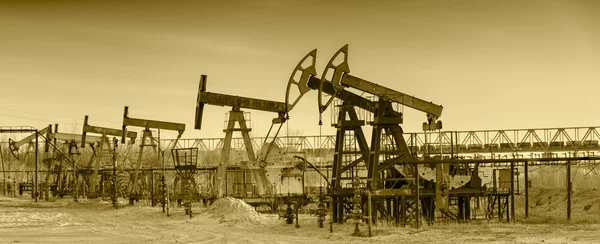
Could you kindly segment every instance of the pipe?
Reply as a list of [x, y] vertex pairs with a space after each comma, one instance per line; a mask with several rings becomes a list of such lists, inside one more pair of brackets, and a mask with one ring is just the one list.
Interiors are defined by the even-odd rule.
[[320, 171], [319, 171], [317, 167], [316, 167], [305, 159], [305, 158], [296, 155], [296, 156], [293, 157], [301, 160], [307, 164], [309, 166], [314, 169], [317, 173], [323, 177], [327, 183], [329, 188], [330, 184], [331, 185], [326, 175], [325, 175]]

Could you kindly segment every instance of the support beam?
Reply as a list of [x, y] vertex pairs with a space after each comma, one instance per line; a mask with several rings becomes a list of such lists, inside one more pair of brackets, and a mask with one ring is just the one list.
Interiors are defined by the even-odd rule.
[[[16, 142], [12, 145], [10, 146], [13, 146], [17, 148], [25, 144], [30, 142], [36, 138], [37, 136], [38, 138], [38, 134], [46, 134], [51, 130], [51, 126], [50, 125], [38, 131], [33, 131], [37, 133], [34, 133]], [[25, 130], [22, 132], [26, 132], [29, 130]]]
[[373, 214], [376, 214], [376, 212], [372, 211], [372, 206], [373, 206], [372, 202], [371, 191], [367, 190], [367, 194], [368, 210], [368, 236], [371, 237], [372, 237], [372, 226], [373, 220], [372, 222], [373, 216]]
[[121, 138], [121, 143], [125, 143], [125, 139], [127, 134], [127, 126], [133, 126], [140, 127], [148, 129], [159, 129], [175, 131], [179, 133], [177, 139], [179, 139], [185, 130], [185, 124], [181, 123], [177, 123], [160, 121], [143, 119], [133, 118], [129, 118], [128, 113], [128, 106], [125, 106], [124, 109], [123, 122]]
[[[10, 128], [4, 129], [0, 129], [0, 133], [16, 133], [35, 132], [30, 135], [16, 142], [9, 138], [8, 143], [9, 143], [8, 147], [11, 152], [16, 159], [19, 159], [18, 151], [21, 146], [28, 143], [32, 142], [33, 140], [38, 138], [39, 135], [45, 135], [52, 132], [51, 129], [51, 125], [48, 126], [39, 131], [34, 129], [32, 132], [30, 129], [14, 129]], [[45, 148], [47, 149], [48, 144], [46, 144]]]
[[35, 133], [35, 173], [34, 192], [35, 202], [38, 202], [38, 160], [39, 148], [38, 143], [39, 139], [39, 133], [37, 130]]
[[[48, 139], [55, 139], [61, 141], [70, 141], [81, 142], [83, 138], [83, 136], [79, 134], [65, 133], [51, 133], [53, 134], [49, 134]], [[86, 136], [86, 139], [87, 143], [96, 143], [101, 141], [101, 137], [97, 136]]]
[[199, 97], [198, 102], [211, 105], [234, 107], [240, 109], [248, 109], [271, 112], [280, 113], [284, 114], [286, 109], [285, 103], [279, 102], [260, 99], [243, 97], [232, 95], [208, 92], [200, 92], [198, 96]]
[[333, 233], [333, 218], [334, 220], [333, 213], [333, 197], [330, 196], [329, 199], [329, 213], [330, 221], [329, 219], [330, 229], [330, 233]]
[[399, 196], [396, 194], [394, 198], [393, 207], [393, 213], [395, 226], [398, 227], [400, 222], [399, 211], [400, 210], [399, 205]]
[[[239, 131], [241, 132], [248, 159], [253, 160], [256, 158], [249, 133], [251, 129], [247, 126], [247, 122], [244, 116], [244, 112], [233, 110], [229, 112], [229, 117], [227, 127], [224, 131], [225, 133], [225, 138], [221, 152], [219, 166], [217, 170], [215, 187], [213, 192], [218, 199], [226, 195], [227, 195], [227, 185], [224, 179], [226, 178], [227, 170], [229, 163], [229, 157], [232, 137], [235, 131]], [[255, 160], [254, 163], [246, 164], [242, 167], [246, 167], [251, 170], [255, 180], [256, 188], [260, 197], [268, 196], [273, 193], [270, 185], [271, 185], [267, 177], [265, 168], [259, 165], [255, 165]], [[235, 127], [236, 121], [240, 128]]]
[[403, 105], [426, 113], [431, 114], [439, 118], [441, 116], [443, 108], [442, 106], [405, 94], [383, 86], [374, 83], [348, 74], [345, 74], [341, 80], [341, 84], [375, 95], [386, 100], [389, 100]]
[[566, 174], [567, 182], [567, 220], [571, 221], [571, 199], [572, 191], [571, 172], [571, 161], [567, 161], [567, 176]]
[[18, 133], [31, 132], [33, 133], [37, 131], [38, 130], [33, 127], [29, 126], [0, 126], [0, 133]]
[[[99, 146], [93, 150], [95, 150], [92, 156], [91, 163], [92, 168], [93, 167], [94, 171], [91, 178], [90, 191], [92, 194], [97, 193], [98, 181], [97, 181], [100, 165], [100, 161], [103, 155], [107, 153], [106, 150], [110, 154], [115, 154], [117, 151], [111, 150], [110, 139], [109, 141], [108, 136], [118, 137], [123, 135], [123, 131], [119, 129], [106, 128], [106, 127], [93, 126], [88, 124], [89, 116], [85, 114], [83, 129], [81, 137], [81, 142], [80, 144], [81, 148], [85, 148], [86, 144], [91, 142], [95, 143]], [[126, 146], [129, 147], [134, 143], [137, 136], [137, 132], [131, 131], [127, 131], [126, 136], [130, 139], [130, 143]], [[101, 137], [93, 136], [88, 136], [87, 133], [101, 134]]]
[[364, 161], [365, 157], [363, 156], [362, 156], [358, 158], [357, 159], [341, 168], [340, 173], [346, 172], [348, 170], [358, 165], [359, 163]]
[[510, 212], [511, 220], [509, 220], [510, 223], [510, 221], [514, 222], [515, 220], [515, 205], [514, 201], [515, 197], [515, 189], [514, 185], [515, 185], [514, 171], [515, 167], [515, 163], [511, 161], [510, 166], [510, 174], [511, 172], [510, 178], [511, 182], [510, 187]]
[[232, 111], [239, 111], [242, 109], [249, 109], [277, 113], [278, 117], [272, 120], [272, 124], [279, 124], [283, 123], [287, 120], [286, 115], [289, 111], [287, 109], [292, 106], [282, 102], [259, 99], [225, 94], [218, 93], [206, 92], [207, 80], [207, 75], [201, 75], [198, 91], [195, 114], [195, 122], [194, 129], [201, 129], [204, 106], [206, 104], [220, 106], [232, 107]]
[[417, 161], [404, 162], [403, 164], [435, 164], [435, 165], [443, 163], [458, 163], [456, 164], [465, 163], [476, 163], [485, 164], [504, 163], [508, 163], [515, 162], [513, 163], [524, 162], [555, 162], [578, 161], [582, 160], [585, 161], [589, 161], [600, 160], [600, 157], [596, 156], [585, 156], [583, 157], [568, 157], [536, 158], [509, 158], [487, 159], [451, 159], [445, 160], [429, 159], [425, 160]]
[[420, 210], [421, 212], [420, 203], [420, 193], [419, 174], [418, 165], [415, 164], [414, 167], [415, 176], [414, 174], [415, 180], [415, 185], [414, 183], [415, 188], [415, 196], [416, 200], [415, 205], [416, 206], [415, 209], [416, 214], [415, 215], [416, 227], [417, 229], [420, 228]]
[[184, 131], [185, 129], [185, 124], [179, 123], [164, 122], [162, 121], [150, 120], [131, 118], [125, 117], [123, 120], [123, 124], [129, 126], [133, 126], [145, 128], [151, 128], [168, 130], [177, 131]]
[[529, 187], [530, 187], [529, 183], [528, 166], [528, 162], [525, 162], [524, 165], [525, 186], [525, 218], [528, 218], [529, 212]]
[[[88, 115], [85, 115], [84, 120], [83, 131], [81, 139], [81, 148], [85, 147], [86, 140], [87, 136], [87, 133], [93, 133], [101, 135], [110, 136], [115, 136], [115, 137], [124, 135], [122, 130], [103, 127], [89, 125], [88, 122]], [[126, 137], [133, 141], [135, 140], [137, 136], [137, 132], [131, 131], [126, 132]]]
[[[145, 146], [153, 146], [151, 145], [145, 145], [146, 138], [149, 138], [152, 143], [153, 138], [150, 129], [158, 129], [160, 133], [161, 129], [165, 130], [178, 131], [178, 136], [172, 144], [172, 150], [176, 147], [180, 138], [185, 130], [185, 124], [152, 120], [132, 118], [129, 118], [128, 113], [128, 106], [125, 106], [124, 109], [123, 120], [121, 133], [121, 143], [124, 144], [126, 140], [126, 135], [128, 135], [127, 126], [133, 126], [140, 127], [144, 128], [142, 139], [140, 146], [140, 150], [138, 156], [137, 164], [134, 171], [133, 176], [133, 185], [130, 191], [130, 204], [133, 204], [133, 200], [138, 197], [135, 195], [137, 188], [136, 190], [138, 176], [140, 173], [142, 157], [142, 153]], [[160, 150], [160, 143], [157, 144]]]
[[345, 90], [341, 90], [337, 91], [335, 89], [331, 83], [323, 82], [318, 78], [311, 76], [307, 84], [311, 89], [318, 90], [322, 82], [323, 88], [323, 92], [329, 95], [335, 95], [335, 97], [339, 99], [350, 103], [355, 106], [370, 112], [372, 113], [376, 112], [376, 103], [353, 93]]

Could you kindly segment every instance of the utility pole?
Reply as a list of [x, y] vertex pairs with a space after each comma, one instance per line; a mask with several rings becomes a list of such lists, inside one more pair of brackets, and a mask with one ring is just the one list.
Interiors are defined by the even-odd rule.
[[117, 166], [117, 155], [118, 139], [115, 137], [113, 137], [113, 153], [112, 157], [113, 165], [113, 170], [112, 181], [113, 189], [112, 198], [113, 206], [118, 209], [118, 203], [117, 184], [117, 170], [116, 172]]
[[35, 174], [34, 191], [33, 195], [34, 193], [35, 202], [38, 202], [38, 152], [39, 148], [38, 143], [39, 132], [36, 128], [35, 134], [36, 132], [35, 141]]

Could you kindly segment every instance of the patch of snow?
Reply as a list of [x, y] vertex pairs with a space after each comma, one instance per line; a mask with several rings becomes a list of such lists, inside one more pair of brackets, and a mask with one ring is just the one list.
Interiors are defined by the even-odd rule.
[[225, 197], [215, 201], [208, 209], [200, 215], [209, 219], [216, 220], [218, 223], [226, 225], [254, 225], [263, 223], [268, 219], [259, 213], [251, 206], [246, 203], [242, 200], [231, 197]]

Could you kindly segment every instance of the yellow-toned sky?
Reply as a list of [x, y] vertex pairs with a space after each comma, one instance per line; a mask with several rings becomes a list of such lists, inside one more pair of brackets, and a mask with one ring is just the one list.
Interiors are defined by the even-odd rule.
[[[284, 100], [287, 81], [297, 62], [312, 49], [318, 48], [317, 69], [320, 75], [331, 55], [344, 44], [350, 44], [349, 65], [354, 75], [444, 106], [443, 122], [446, 130], [467, 130], [600, 125], [600, 1], [360, 1], [122, 1], [0, 1], [0, 125], [30, 125], [36, 127], [58, 122], [62, 132], [79, 132], [84, 115], [89, 115], [91, 125], [120, 128], [124, 105], [129, 105], [131, 117], [187, 123], [188, 129], [183, 137], [221, 137], [226, 107], [206, 106], [202, 131], [193, 130], [194, 111], [199, 77], [203, 74], [209, 75], [208, 91], [280, 101]], [[312, 135], [319, 134], [316, 92], [310, 92], [291, 113], [290, 133]], [[253, 135], [263, 136], [267, 131], [274, 114], [252, 111]], [[425, 115], [405, 108], [405, 131], [419, 131]], [[323, 134], [333, 134], [333, 130], [325, 124]], [[329, 123], [329, 113], [325, 113], [325, 123]]]

